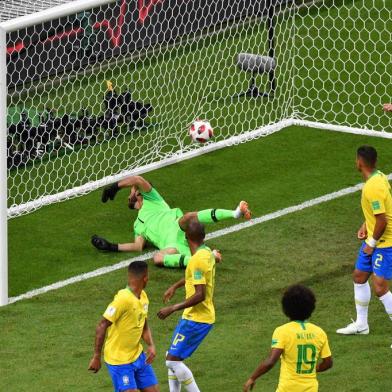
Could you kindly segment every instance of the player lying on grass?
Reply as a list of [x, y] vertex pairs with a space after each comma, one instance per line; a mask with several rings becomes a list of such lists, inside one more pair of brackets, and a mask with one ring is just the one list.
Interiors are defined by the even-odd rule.
[[205, 338], [212, 328], [215, 321], [215, 311], [213, 301], [213, 297], [215, 281], [215, 259], [211, 250], [204, 244], [205, 232], [204, 226], [194, 219], [189, 224], [186, 231], [186, 235], [192, 255], [185, 272], [185, 277], [169, 288], [164, 295], [164, 302], [168, 302], [173, 296], [178, 288], [185, 286], [186, 299], [182, 302], [162, 308], [158, 313], [158, 317], [163, 320], [175, 312], [183, 309], [183, 314], [173, 334], [171, 344], [166, 356], [166, 365], [168, 369], [169, 392], [180, 392], [182, 385], [187, 392], [200, 392], [192, 373], [188, 367], [183, 361], [191, 356]]
[[[131, 191], [128, 200], [129, 209], [134, 209], [138, 211], [137, 218], [134, 223], [134, 242], [121, 244], [112, 243], [101, 237], [94, 235], [91, 240], [92, 244], [98, 249], [104, 251], [139, 252], [143, 250], [148, 241], [160, 250], [153, 257], [155, 265], [174, 268], [185, 268], [191, 256], [190, 249], [185, 237], [185, 231], [189, 222], [195, 219], [201, 223], [206, 224], [229, 219], [237, 219], [243, 217], [248, 220], [252, 217], [247, 202], [241, 201], [235, 210], [215, 209], [209, 209], [197, 212], [189, 212], [184, 215], [180, 208], [170, 208], [163, 198], [151, 184], [140, 176], [131, 176], [104, 189], [101, 200], [105, 203], [109, 200], [113, 200], [120, 189], [129, 187]], [[220, 252], [214, 251], [215, 257], [220, 260]]]
[[[96, 328], [95, 349], [93, 357], [90, 362], [88, 369], [96, 373], [101, 369], [101, 354], [104, 341], [104, 359], [112, 379], [115, 392], [159, 392], [158, 382], [151, 364], [156, 356], [156, 351], [151, 332], [147, 322], [147, 317], [149, 301], [144, 289], [148, 281], [148, 265], [143, 261], [135, 261], [128, 266], [128, 283], [126, 288], [119, 291], [103, 315], [102, 319]], [[143, 351], [141, 339], [147, 344], [147, 357]]]
[[282, 307], [285, 314], [291, 321], [275, 329], [272, 338], [271, 351], [269, 357], [261, 363], [244, 385], [242, 391], [247, 392], [252, 390], [257, 379], [272, 369], [278, 360], [281, 359], [280, 379], [276, 392], [318, 392], [317, 373], [323, 372], [331, 368], [333, 362], [326, 333], [319, 327], [307, 321], [314, 310], [316, 300], [312, 291], [306, 287], [299, 285], [294, 285], [287, 289], [282, 298]]
[[362, 242], [353, 274], [355, 303], [357, 316], [356, 320], [345, 327], [337, 330], [338, 334], [348, 335], [369, 333], [368, 318], [368, 309], [371, 296], [371, 291], [368, 279], [372, 276], [373, 289], [383, 305], [388, 316], [392, 321], [392, 294], [389, 287], [389, 282], [392, 278], [392, 201], [391, 188], [387, 178], [383, 173], [376, 169], [377, 157], [377, 152], [372, 146], [362, 146], [357, 151], [357, 168], [362, 174], [366, 182], [362, 190], [361, 204], [365, 221], [359, 230], [357, 236]]

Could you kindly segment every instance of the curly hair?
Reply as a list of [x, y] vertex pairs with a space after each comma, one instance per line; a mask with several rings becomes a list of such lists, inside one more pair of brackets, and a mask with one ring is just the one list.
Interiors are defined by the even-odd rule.
[[315, 308], [316, 300], [315, 296], [312, 290], [302, 285], [297, 284], [289, 287], [284, 293], [282, 299], [282, 305], [283, 311], [287, 317], [291, 320], [305, 321], [310, 317], [313, 312]]

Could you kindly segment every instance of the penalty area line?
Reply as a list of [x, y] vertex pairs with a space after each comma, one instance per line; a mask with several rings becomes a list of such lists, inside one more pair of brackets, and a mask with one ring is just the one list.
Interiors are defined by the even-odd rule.
[[[363, 182], [354, 186], [345, 188], [286, 208], [237, 224], [207, 234], [206, 240], [217, 238], [249, 228], [259, 224], [279, 218], [283, 216], [303, 210], [356, 192], [362, 189]], [[10, 297], [8, 305], [25, 299], [29, 299], [45, 293], [65, 287], [89, 279], [104, 275], [117, 270], [127, 267], [129, 263], [138, 260], [146, 260], [151, 259], [155, 251], [152, 251], [139, 256], [133, 257], [120, 262], [113, 265], [104, 267], [85, 273], [39, 288], [27, 292], [18, 296]], [[388, 175], [388, 179], [392, 181], [392, 173]]]

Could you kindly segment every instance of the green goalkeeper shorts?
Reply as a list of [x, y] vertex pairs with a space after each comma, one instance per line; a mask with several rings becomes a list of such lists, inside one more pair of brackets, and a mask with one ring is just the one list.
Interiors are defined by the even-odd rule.
[[164, 243], [160, 248], [161, 249], [175, 248], [181, 255], [190, 256], [191, 254], [188, 243], [185, 234], [185, 232], [180, 228], [179, 223], [181, 216], [170, 226], [166, 232], [166, 236]]

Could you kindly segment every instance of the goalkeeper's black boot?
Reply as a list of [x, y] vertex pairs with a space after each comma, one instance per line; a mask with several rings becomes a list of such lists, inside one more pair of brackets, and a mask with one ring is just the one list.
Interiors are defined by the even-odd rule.
[[108, 241], [105, 239], [96, 235], [93, 235], [91, 239], [91, 242], [93, 246], [99, 250], [104, 251], [118, 252], [118, 244], [113, 244]]

